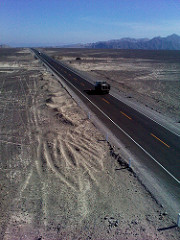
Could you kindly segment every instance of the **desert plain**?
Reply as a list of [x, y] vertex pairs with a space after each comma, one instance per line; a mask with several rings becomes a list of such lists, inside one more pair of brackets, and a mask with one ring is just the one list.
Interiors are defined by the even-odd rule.
[[174, 123], [180, 122], [180, 94], [179, 96], [180, 88], [180, 51], [172, 51], [134, 50], [106, 49], [50, 49], [43, 49], [49, 55], [56, 59], [61, 61], [78, 70], [87, 77], [91, 76], [91, 78], [94, 82], [99, 80], [109, 82], [112, 87], [121, 95], [125, 96], [133, 101], [137, 101], [145, 105], [145, 106], [173, 119]]
[[[123, 158], [118, 150], [105, 140], [104, 136], [94, 125], [88, 117], [86, 112], [76, 102], [65, 87], [61, 83], [33, 54], [29, 49], [0, 49], [0, 167], [0, 239], [7, 240], [40, 240], [81, 239], [108, 240], [112, 239], [125, 240], [176, 240], [180, 238], [180, 231], [164, 208], [138, 180], [136, 174], [123, 166]], [[178, 126], [179, 122], [179, 96], [180, 56], [179, 52], [159, 53], [158, 57], [152, 51], [148, 57], [146, 52], [121, 51], [76, 49], [42, 49], [49, 55], [68, 64], [88, 77], [108, 81], [117, 92], [154, 110], [169, 118]]]

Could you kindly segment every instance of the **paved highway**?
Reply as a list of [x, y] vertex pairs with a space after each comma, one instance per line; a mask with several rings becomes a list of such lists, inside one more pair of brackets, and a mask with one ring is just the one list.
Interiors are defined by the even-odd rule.
[[143, 151], [148, 157], [147, 165], [156, 163], [155, 168], [160, 167], [179, 185], [180, 183], [180, 137], [166, 129], [147, 117], [133, 109], [109, 94], [103, 95], [98, 95], [93, 91], [94, 87], [93, 85], [78, 75], [77, 73], [51, 58], [43, 53], [39, 54], [38, 50], [32, 49], [38, 56], [44, 62], [58, 74], [66, 79], [66, 83], [82, 100], [91, 110], [97, 114], [100, 119], [113, 133], [116, 137], [124, 141], [127, 145], [130, 138], [133, 144], [132, 149], [134, 152]]

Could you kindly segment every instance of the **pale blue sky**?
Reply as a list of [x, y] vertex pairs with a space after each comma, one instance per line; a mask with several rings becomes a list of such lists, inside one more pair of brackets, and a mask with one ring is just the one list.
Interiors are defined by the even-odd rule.
[[117, 39], [125, 37], [130, 37], [139, 38], [144, 37], [151, 38], [157, 36], [166, 36], [175, 33], [180, 35], [180, 0], [0, 0], [0, 44], [9, 44], [13, 46], [26, 46], [51, 45], [56, 46], [62, 44], [83, 43], [94, 42], [104, 40]]

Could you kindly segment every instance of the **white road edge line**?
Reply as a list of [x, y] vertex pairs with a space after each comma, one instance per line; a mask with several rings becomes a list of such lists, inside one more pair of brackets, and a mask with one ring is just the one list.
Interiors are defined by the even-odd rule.
[[[179, 137], [180, 137], [180, 134], [177, 133], [168, 128], [162, 124], [158, 122], [152, 118], [147, 115], [136, 109], [135, 109], [136, 111], [150, 119], [162, 127], [171, 132], [175, 135]], [[55, 62], [62, 65], [62, 66], [70, 71], [71, 71], [75, 74], [84, 79], [87, 81], [85, 78], [78, 75], [78, 72], [76, 72], [72, 69], [71, 69], [67, 66], [62, 63], [62, 62], [55, 60], [54, 60]], [[119, 101], [120, 101], [122, 100], [120, 100], [115, 96], [111, 93], [108, 93]], [[132, 106], [128, 105], [130, 104], [125, 103], [122, 101], [122, 102], [132, 108]], [[45, 55], [47, 56], [46, 53]]]
[[[166, 171], [179, 185], [180, 183], [180, 181], [175, 177], [162, 165], [152, 156], [140, 145], [128, 134], [121, 128], [110, 118], [97, 106], [82, 93], [81, 93], [79, 89], [78, 89], [71, 83], [53, 67], [51, 66], [55, 72], [59, 75], [74, 88], [93, 105], [105, 116], [118, 128], [128, 137], [139, 147], [151, 158], [161, 167], [162, 167], [164, 171]], [[47, 62], [46, 59], [45, 61]], [[48, 63], [47, 64], [48, 66]]]
[[[171, 130], [165, 126], [155, 120], [144, 113], [143, 113], [137, 109], [135, 109], [136, 111], [145, 116], [153, 121], [157, 124], [169, 131], [175, 135], [179, 137], [180, 137], [180, 134], [177, 133]], [[119, 101], [120, 101], [118, 98], [111, 93], [108, 93], [115, 98]], [[123, 104], [125, 104], [132, 108], [131, 106], [125, 103]]]
[[[158, 122], [144, 113], [143, 113], [137, 109], [135, 109], [136, 111], [145, 116], [153, 121], [157, 124], [169, 131], [173, 133], [175, 135], [179, 137], [180, 137], [180, 134], [177, 133], [168, 128], [162, 124]], [[78, 72], [76, 72], [72, 69], [71, 69], [62, 63], [62, 62], [55, 60], [59, 65], [59, 62], [62, 66], [63, 64], [63, 67], [67, 69], [80, 77], [82, 76], [80, 76], [78, 74]], [[122, 100], [120, 100], [115, 96], [111, 93], [108, 93], [119, 101], [120, 101]], [[130, 104], [125, 103], [122, 101], [122, 102], [132, 108], [132, 106], [128, 105]], [[82, 77], [82, 78], [84, 79], [84, 77]], [[87, 81], [86, 78], [85, 80]]]

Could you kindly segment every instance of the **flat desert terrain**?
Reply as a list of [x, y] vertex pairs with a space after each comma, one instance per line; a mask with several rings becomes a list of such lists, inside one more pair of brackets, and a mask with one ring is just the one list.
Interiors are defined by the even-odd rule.
[[165, 116], [170, 117], [174, 123], [180, 123], [180, 51], [165, 51], [131, 50], [109, 49], [46, 49], [46, 53], [58, 60], [65, 62], [70, 66], [91, 77], [94, 81], [99, 80], [107, 81], [119, 95], [122, 95], [134, 102], [142, 103], [148, 108], [160, 113]]
[[[135, 174], [124, 164], [124, 160], [121, 154], [121, 149], [117, 149], [107, 142], [104, 137], [88, 118], [84, 110], [80, 108], [68, 92], [59, 82], [28, 49], [0, 49], [0, 239], [5, 240], [81, 240], [91, 239], [96, 240], [174, 240], [180, 239], [180, 231], [165, 210], [153, 197], [138, 180]], [[117, 77], [117, 69], [109, 68], [108, 60], [96, 59], [94, 64], [92, 58], [86, 56], [87, 63], [80, 63], [74, 60], [74, 56], [57, 56], [75, 66], [100, 77], [109, 78], [110, 83], [123, 89], [129, 88], [133, 95], [139, 94], [132, 89], [137, 83], [140, 76], [142, 83], [149, 66], [155, 63], [144, 60], [144, 71], [139, 77], [135, 75], [138, 68], [142, 68], [142, 63], [137, 60], [133, 70], [128, 72], [136, 82], [129, 81], [127, 86], [120, 83]], [[177, 100], [178, 74], [174, 72], [174, 78], [170, 87], [165, 87], [166, 91], [172, 87], [174, 92], [173, 97], [174, 107], [170, 104], [170, 112], [175, 118], [178, 106]], [[122, 64], [117, 65], [110, 57], [109, 62], [116, 68], [124, 72], [122, 83], [130, 77], [126, 75], [126, 66]], [[178, 62], [172, 64], [172, 71], [179, 71]], [[148, 82], [149, 89], [154, 82], [152, 77]], [[146, 89], [146, 85], [142, 85], [141, 95]], [[158, 79], [157, 92], [162, 86]], [[163, 101], [164, 94], [162, 91], [159, 102]], [[131, 59], [126, 59], [128, 64], [132, 66]], [[158, 70], [154, 70], [154, 76], [158, 76]], [[172, 80], [166, 78], [165, 82]], [[159, 96], [155, 92], [153, 96]]]

